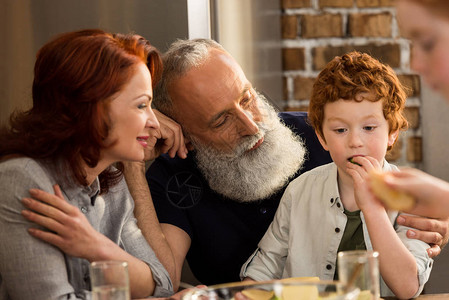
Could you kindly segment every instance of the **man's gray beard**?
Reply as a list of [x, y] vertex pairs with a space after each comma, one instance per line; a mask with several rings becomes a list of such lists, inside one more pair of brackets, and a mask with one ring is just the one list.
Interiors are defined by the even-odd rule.
[[[267, 113], [263, 123], [258, 124], [259, 132], [255, 135], [242, 138], [237, 148], [231, 153], [224, 153], [191, 137], [191, 141], [195, 148], [197, 164], [212, 190], [224, 196], [239, 202], [250, 202], [264, 199], [274, 194], [287, 184], [290, 178], [302, 167], [306, 153], [306, 149], [300, 137], [296, 135], [282, 122], [273, 108], [270, 106], [263, 109]], [[265, 137], [263, 143], [256, 149], [249, 151], [261, 137]]]

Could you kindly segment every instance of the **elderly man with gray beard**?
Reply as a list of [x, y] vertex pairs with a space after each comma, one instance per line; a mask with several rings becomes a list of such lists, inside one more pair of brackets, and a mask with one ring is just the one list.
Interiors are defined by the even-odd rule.
[[[215, 41], [201, 40], [180, 40], [174, 43], [164, 56], [164, 70], [163, 77], [154, 93], [154, 106], [160, 111], [157, 115], [166, 131], [171, 133], [172, 138], [161, 140], [163, 152], [168, 151], [168, 155], [159, 156], [147, 171], [146, 176], [151, 192], [144, 186], [142, 173], [134, 172], [135, 164], [126, 166], [125, 175], [136, 203], [135, 213], [140, 227], [152, 247], [172, 277], [175, 287], [179, 284], [183, 262], [186, 258], [196, 278], [203, 284], [214, 284], [239, 280], [239, 272], [242, 265], [254, 250], [273, 218], [286, 185], [300, 174], [317, 166], [330, 162], [329, 154], [322, 149], [313, 130], [307, 125], [305, 113], [277, 113], [264, 97], [255, 90], [236, 61]], [[426, 230], [432, 225], [430, 232], [414, 230], [415, 237], [433, 245], [433, 256], [439, 252], [443, 237], [447, 232], [447, 222], [406, 216], [404, 224]], [[187, 154], [184, 144], [192, 151]]]

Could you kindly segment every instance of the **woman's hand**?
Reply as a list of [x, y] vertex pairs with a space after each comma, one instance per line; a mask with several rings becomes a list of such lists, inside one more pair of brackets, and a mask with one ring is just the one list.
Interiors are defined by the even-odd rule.
[[95, 230], [81, 211], [76, 207], [68, 203], [64, 198], [58, 185], [54, 185], [55, 196], [41, 190], [33, 189], [29, 191], [32, 198], [23, 198], [22, 202], [28, 209], [22, 211], [22, 215], [28, 220], [44, 227], [50, 231], [45, 231], [35, 228], [29, 228], [29, 233], [33, 236], [57, 247], [67, 254], [72, 256], [85, 258], [91, 261], [95, 260], [96, 254], [100, 249], [99, 243], [106, 242], [107, 238]]

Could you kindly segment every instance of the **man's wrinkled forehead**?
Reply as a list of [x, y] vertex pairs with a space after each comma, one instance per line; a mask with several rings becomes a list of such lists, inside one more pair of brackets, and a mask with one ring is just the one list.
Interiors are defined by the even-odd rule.
[[172, 83], [169, 88], [170, 93], [175, 111], [179, 114], [183, 114], [190, 113], [199, 119], [208, 122], [215, 116], [221, 112], [229, 108], [230, 105], [243, 97], [245, 92], [252, 88], [240, 67], [230, 55], [225, 52], [214, 49], [212, 49], [207, 59], [200, 65], [191, 69]]
[[230, 93], [234, 92], [236, 96], [241, 93], [245, 86], [250, 85], [241, 67], [229, 53], [215, 49], [211, 49], [208, 56], [203, 63], [187, 72], [184, 76], [187, 80], [190, 76], [190, 80], [193, 84], [192, 88], [192, 92], [197, 94], [197, 96], [207, 95], [208, 96], [215, 96], [219, 98], [223, 98]]

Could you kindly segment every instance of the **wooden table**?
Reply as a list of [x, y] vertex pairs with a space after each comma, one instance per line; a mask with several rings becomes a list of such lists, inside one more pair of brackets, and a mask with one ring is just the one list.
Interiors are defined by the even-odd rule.
[[[424, 294], [414, 299], [425, 300], [449, 300], [449, 293], [445, 293], [443, 294]], [[392, 297], [386, 297], [385, 300], [395, 300], [398, 298]]]
[[427, 294], [422, 295], [415, 299], [425, 299], [440, 300], [444, 300], [442, 299], [448, 300], [449, 298], [449, 293], [445, 293], [445, 294]]

